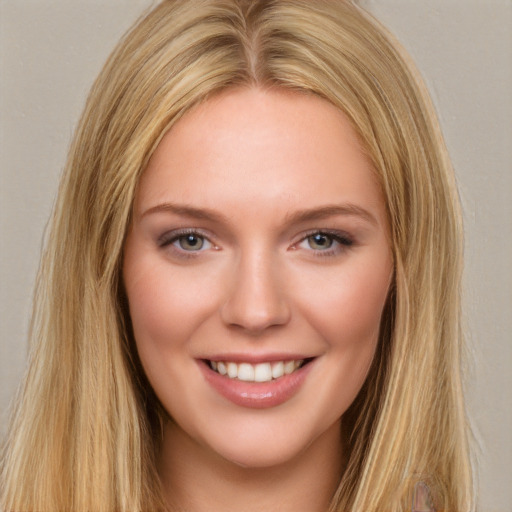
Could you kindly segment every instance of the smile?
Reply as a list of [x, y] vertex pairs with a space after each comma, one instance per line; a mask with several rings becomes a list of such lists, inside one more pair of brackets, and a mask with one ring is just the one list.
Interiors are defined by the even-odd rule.
[[248, 382], [269, 382], [280, 378], [286, 375], [290, 375], [303, 366], [307, 360], [301, 359], [298, 360], [266, 362], [255, 364], [244, 362], [240, 363], [225, 361], [208, 361], [210, 368], [219, 374], [228, 378]]
[[197, 361], [207, 383], [218, 393], [236, 405], [244, 407], [261, 409], [277, 406], [286, 402], [298, 393], [315, 363], [318, 357], [308, 357], [292, 359], [285, 358], [268, 361], [263, 360], [251, 362], [242, 360], [230, 361], [228, 355], [216, 360], [208, 359], [201, 359]]

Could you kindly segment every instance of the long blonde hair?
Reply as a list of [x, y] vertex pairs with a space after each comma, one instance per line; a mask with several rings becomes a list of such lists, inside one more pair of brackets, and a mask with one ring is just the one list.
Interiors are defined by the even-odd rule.
[[460, 324], [460, 288], [462, 241], [461, 219], [454, 177], [433, 108], [421, 80], [397, 42], [371, 16], [347, 0], [167, 0], [160, 3], [121, 40], [93, 86], [71, 148], [38, 277], [32, 326], [29, 368], [19, 396], [2, 457], [2, 509], [17, 511], [149, 511], [165, 509], [154, 464], [161, 412], [141, 370], [134, 348], [120, 274], [124, 242], [138, 178], [166, 130], [193, 106], [226, 88], [249, 84], [264, 87], [281, 87], [322, 96], [347, 114], [379, 176], [388, 211], [395, 268], [394, 283], [382, 321], [379, 348], [365, 386], [343, 419], [350, 450], [348, 465], [332, 504], [332, 512], [399, 512], [410, 509], [412, 484], [427, 480], [437, 509], [459, 512], [474, 510], [472, 475], [461, 375], [463, 345]]

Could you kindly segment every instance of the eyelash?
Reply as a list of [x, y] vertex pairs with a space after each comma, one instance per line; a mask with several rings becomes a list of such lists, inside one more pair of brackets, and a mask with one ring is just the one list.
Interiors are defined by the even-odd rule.
[[316, 229], [309, 232], [302, 236], [298, 243], [293, 246], [295, 248], [299, 247], [301, 244], [306, 243], [313, 237], [319, 235], [331, 240], [332, 243], [330, 247], [324, 250], [311, 248], [312, 251], [315, 257], [327, 257], [336, 256], [348, 249], [354, 244], [354, 241], [346, 232]]
[[[305, 243], [314, 236], [321, 236], [331, 240], [331, 246], [323, 250], [310, 247], [311, 250], [316, 257], [323, 257], [336, 256], [353, 245], [355, 241], [345, 232], [316, 229], [302, 235], [300, 240], [291, 247], [295, 250], [302, 244]], [[177, 247], [173, 244], [188, 235], [192, 235], [209, 243], [213, 249], [217, 247], [211, 242], [208, 236], [199, 230], [191, 228], [166, 233], [159, 237], [157, 242], [159, 247], [164, 248], [171, 247], [173, 251], [181, 257], [188, 258], [197, 257], [199, 253], [204, 251], [203, 247], [195, 251], [193, 250], [188, 251], [182, 248]]]
[[179, 256], [183, 258], [192, 258], [197, 257], [198, 253], [203, 252], [202, 246], [199, 250], [194, 251], [192, 250], [188, 251], [182, 248], [174, 246], [174, 243], [187, 236], [188, 235], [193, 235], [198, 238], [208, 242], [214, 249], [215, 246], [209, 239], [207, 235], [196, 229], [184, 229], [182, 230], [174, 231], [163, 234], [157, 241], [159, 247], [163, 249], [170, 248]]

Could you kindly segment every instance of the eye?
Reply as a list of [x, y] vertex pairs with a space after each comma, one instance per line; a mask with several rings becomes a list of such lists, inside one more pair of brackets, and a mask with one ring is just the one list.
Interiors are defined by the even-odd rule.
[[331, 248], [334, 242], [334, 240], [332, 236], [322, 233], [316, 233], [311, 235], [306, 238], [309, 247], [315, 250], [323, 250]]
[[203, 249], [209, 248], [209, 242], [202, 236], [196, 233], [188, 233], [178, 237], [173, 241], [173, 245], [185, 251], [199, 251]]
[[163, 248], [169, 247], [178, 253], [195, 253], [207, 250], [213, 248], [213, 244], [208, 239], [205, 235], [195, 231], [190, 231], [174, 231], [164, 234], [158, 241], [158, 245]]
[[323, 255], [337, 254], [353, 244], [353, 240], [347, 235], [341, 232], [332, 232], [316, 231], [304, 237], [298, 245], [300, 248], [312, 250]]

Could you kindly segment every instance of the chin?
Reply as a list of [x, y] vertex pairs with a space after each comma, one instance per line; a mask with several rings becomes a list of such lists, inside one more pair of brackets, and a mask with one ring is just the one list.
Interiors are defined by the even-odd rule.
[[201, 443], [226, 461], [241, 468], [259, 469], [283, 466], [290, 464], [297, 464], [303, 457], [310, 458], [317, 447], [329, 444], [331, 451], [340, 441], [340, 420], [334, 422], [329, 426], [308, 425], [303, 422], [301, 426], [297, 421], [289, 420], [283, 425], [255, 421], [245, 424], [245, 429], [240, 425], [232, 425], [232, 429], [225, 429], [220, 437], [216, 431], [209, 439], [202, 438]]
[[269, 443], [263, 447], [256, 443], [251, 446], [230, 446], [225, 449], [217, 448], [216, 452], [228, 462], [238, 467], [246, 469], [262, 469], [283, 466], [296, 460], [305, 449], [301, 450], [297, 447], [285, 446], [275, 446], [274, 443]]

